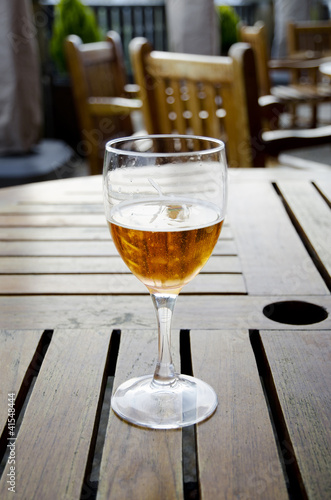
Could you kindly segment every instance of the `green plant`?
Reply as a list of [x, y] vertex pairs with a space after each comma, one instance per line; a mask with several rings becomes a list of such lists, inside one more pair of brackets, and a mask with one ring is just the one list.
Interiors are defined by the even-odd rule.
[[232, 44], [237, 42], [238, 40], [237, 26], [240, 20], [240, 18], [232, 7], [227, 5], [218, 6], [218, 11], [220, 22], [220, 27], [221, 49], [223, 54], [227, 54], [228, 50]]
[[102, 39], [102, 33], [98, 26], [92, 9], [82, 4], [81, 0], [61, 0], [55, 7], [55, 17], [53, 27], [53, 32], [50, 44], [50, 53], [57, 67], [60, 72], [66, 72], [66, 63], [64, 49], [64, 41], [67, 36], [71, 34], [76, 34], [82, 39], [83, 43], [89, 43], [98, 41]]

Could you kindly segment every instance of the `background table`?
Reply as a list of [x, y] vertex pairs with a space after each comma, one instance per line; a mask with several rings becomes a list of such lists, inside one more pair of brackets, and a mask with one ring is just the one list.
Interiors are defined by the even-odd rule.
[[[126, 269], [111, 242], [103, 212], [100, 177], [88, 177], [22, 186], [0, 190], [0, 408], [2, 468], [0, 499], [12, 498], [7, 481], [10, 470], [8, 441], [14, 443], [16, 498], [71, 499], [89, 498], [136, 499], [213, 498], [286, 499], [290, 497], [328, 498], [331, 490], [330, 314], [331, 224], [330, 212], [331, 178], [327, 169], [314, 172], [275, 167], [275, 169], [230, 170], [230, 191], [228, 216], [214, 254], [200, 275], [185, 288], [179, 297], [174, 316], [173, 337], [175, 364], [187, 373], [192, 373], [213, 385], [219, 396], [219, 407], [211, 419], [195, 427], [172, 431], [152, 431], [125, 424], [108, 409], [111, 389], [130, 377], [152, 371], [157, 350], [156, 321], [151, 300], [144, 287]], [[15, 440], [10, 441], [7, 396], [15, 393]], [[292, 300], [292, 306], [283, 311], [271, 304]], [[319, 317], [302, 302], [321, 307]], [[274, 313], [285, 324], [272, 320]]]
[[327, 63], [322, 63], [319, 67], [319, 71], [323, 74], [327, 76], [331, 77], [331, 62], [325, 62]]

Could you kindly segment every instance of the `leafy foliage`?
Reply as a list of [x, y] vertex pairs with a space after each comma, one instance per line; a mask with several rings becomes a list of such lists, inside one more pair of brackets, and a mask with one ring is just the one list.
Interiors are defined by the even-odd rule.
[[89, 43], [99, 41], [103, 38], [101, 31], [98, 27], [93, 11], [79, 0], [61, 0], [55, 7], [55, 17], [53, 27], [53, 33], [50, 44], [50, 49], [51, 55], [60, 72], [66, 72], [66, 65], [64, 49], [64, 42], [66, 37], [71, 34], [76, 34], [82, 39], [83, 43]]
[[221, 45], [222, 53], [227, 54], [230, 46], [238, 41], [238, 37], [237, 26], [240, 20], [240, 18], [232, 7], [227, 5], [218, 6], [218, 10], [220, 22], [221, 38]]

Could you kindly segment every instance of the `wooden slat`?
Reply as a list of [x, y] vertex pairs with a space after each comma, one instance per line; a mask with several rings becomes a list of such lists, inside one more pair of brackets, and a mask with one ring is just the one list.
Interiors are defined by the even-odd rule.
[[[133, 300], [127, 296], [104, 295], [38, 296], [0, 296], [0, 327], [5, 328], [40, 328], [45, 329], [58, 327], [65, 328], [94, 328], [95, 326], [109, 328], [120, 328], [124, 327], [144, 329], [154, 324], [155, 320], [155, 315], [150, 297], [146, 294], [136, 295]], [[255, 297], [246, 295], [230, 296], [179, 294], [174, 316], [174, 328], [185, 328], [218, 329], [219, 327], [233, 329], [249, 328], [254, 329], [297, 329], [297, 325], [283, 325], [270, 320], [262, 312], [264, 307], [280, 299], [276, 296]], [[317, 330], [321, 328], [331, 329], [331, 300], [330, 296], [319, 297], [301, 296], [300, 299], [324, 307], [328, 313], [328, 318], [321, 323], [310, 325], [310, 329]], [[293, 296], [284, 296], [281, 300], [293, 300]]]
[[220, 121], [216, 114], [217, 107], [215, 100], [216, 96], [216, 92], [214, 86], [205, 84], [203, 90], [206, 96], [203, 102], [203, 109], [207, 111], [209, 117], [205, 119], [206, 135], [209, 137], [215, 137], [220, 138], [220, 132], [221, 128], [220, 125]]
[[78, 177], [67, 179], [60, 179], [55, 181], [48, 181], [41, 184], [37, 183], [1, 189], [1, 198], [0, 203], [5, 204], [12, 203], [14, 198], [18, 202], [39, 202], [44, 201], [48, 203], [52, 202], [55, 203], [67, 201], [69, 203], [73, 203], [80, 199], [79, 203], [87, 202], [93, 198], [99, 203], [102, 203], [102, 175], [88, 177], [88, 183], [86, 177]]
[[192, 331], [191, 336], [193, 371], [195, 376], [201, 378], [215, 389], [219, 400], [219, 406], [214, 415], [207, 421], [197, 426], [198, 467], [199, 471], [201, 497], [205, 500], [220, 498], [251, 498], [265, 500], [279, 500], [288, 498], [283, 474], [263, 392], [253, 352], [250, 343], [247, 331]]
[[[0, 273], [7, 274], [48, 274], [81, 273], [85, 274], [94, 273], [131, 273], [119, 256], [95, 257], [96, 256], [88, 257], [21, 257], [17, 257], [0, 257]], [[235, 256], [212, 256], [202, 270], [201, 273], [239, 273], [241, 270], [239, 259]]]
[[331, 377], [330, 361], [331, 353], [331, 331], [305, 331], [262, 331], [261, 336], [268, 363], [272, 373], [272, 379], [279, 402], [282, 418], [285, 422], [290, 442], [295, 454], [298, 470], [298, 482], [301, 483], [304, 491], [303, 496], [309, 498], [329, 498], [331, 489], [331, 433], [330, 429], [331, 413], [331, 401], [330, 397]]
[[103, 214], [65, 214], [57, 213], [55, 214], [47, 214], [15, 215], [0, 215], [0, 226], [8, 226], [13, 227], [13, 226], [58, 227], [63, 227], [70, 226], [74, 227], [89, 226], [99, 226], [104, 227], [107, 225], [105, 215]]
[[0, 227], [0, 241], [49, 241], [54, 240], [61, 241], [84, 240], [101, 240], [110, 241], [110, 233], [108, 228], [105, 224], [104, 227], [94, 226], [96, 227], [17, 227]]
[[[135, 499], [140, 500], [170, 500], [183, 498], [182, 473], [182, 457], [181, 446], [182, 434], [180, 430], [168, 431], [152, 431], [130, 425], [121, 420], [111, 410], [102, 457], [97, 500], [103, 500], [112, 498], [119, 500]], [[121, 383], [133, 377], [153, 373], [156, 360], [157, 346], [157, 331], [144, 331], [122, 331], [119, 355], [117, 362], [114, 384], [115, 389]], [[178, 336], [174, 332], [173, 337], [173, 359], [178, 368], [178, 355], [179, 351]]]
[[176, 125], [177, 133], [181, 134], [185, 134], [186, 132], [186, 123], [185, 119], [183, 115], [183, 107], [181, 101], [180, 81], [172, 79], [170, 83], [173, 90], [173, 94], [172, 96], [174, 99], [173, 107], [174, 111], [176, 114], [176, 119], [175, 123]]
[[276, 295], [293, 294], [298, 296], [306, 294], [315, 295], [329, 293], [325, 284], [315, 267], [287, 215], [280, 199], [273, 187], [268, 183], [247, 184], [235, 183], [230, 190], [229, 203], [229, 211], [237, 245], [249, 294], [267, 294]]
[[117, 251], [114, 244], [110, 239], [107, 241], [29, 241], [23, 243], [19, 241], [0, 242], [0, 255], [5, 256], [33, 256], [37, 257], [42, 256], [56, 256], [60, 257], [65, 256], [105, 256], [118, 255]]
[[[131, 273], [119, 256], [95, 257], [97, 256], [87, 257], [82, 256], [80, 257], [67, 257], [0, 257], [0, 272], [4, 274], [70, 274], [79, 273], [83, 274], [118, 273]], [[224, 259], [235, 259], [235, 257], [224, 257]], [[222, 260], [222, 257], [217, 258]]]
[[[0, 393], [0, 425], [1, 435], [7, 425], [8, 411], [8, 393], [15, 393], [15, 400], [21, 389], [26, 376], [28, 376], [27, 371], [34, 357], [43, 332], [40, 330], [20, 330], [16, 331], [2, 330], [0, 334], [0, 378], [2, 385]], [[26, 382], [30, 384], [33, 373], [30, 373], [29, 378]], [[17, 419], [17, 414], [18, 408], [16, 407], [15, 421]]]
[[167, 134], [172, 132], [172, 123], [169, 117], [169, 111], [167, 103], [165, 98], [166, 92], [166, 81], [158, 77], [153, 83], [156, 92], [159, 97], [157, 101], [157, 109], [158, 121], [160, 129], [159, 132], [162, 133]]
[[[25, 274], [2, 275], [1, 282], [0, 294], [4, 295], [17, 294], [59, 294], [63, 295], [72, 294], [134, 294], [148, 293], [147, 288], [136, 278], [131, 274], [37, 274], [35, 275]], [[246, 290], [243, 278], [241, 274], [200, 274], [186, 286], [182, 289], [182, 294], [191, 293], [211, 293], [244, 294]]]
[[[42, 241], [57, 240], [61, 241], [84, 240], [101, 240], [110, 241], [110, 233], [108, 228], [105, 224], [103, 227], [98, 226], [90, 227], [46, 227], [0, 227], [0, 240], [5, 241], [26, 241], [31, 240]], [[230, 227], [224, 224], [222, 229], [221, 240], [231, 239], [233, 237], [232, 232]]]
[[88, 203], [88, 202], [79, 204], [77, 203], [73, 204], [47, 203], [34, 203], [9, 204], [0, 207], [0, 214], [17, 215], [21, 214], [24, 215], [59, 214], [80, 214], [78, 215], [87, 214], [104, 214], [104, 206], [100, 203]]
[[[232, 63], [230, 58], [217, 59], [214, 57], [203, 55], [199, 56], [186, 54], [175, 53], [167, 54], [157, 51], [153, 51], [147, 58], [148, 71], [156, 78], [168, 78], [170, 74], [172, 78], [183, 79], [191, 79], [197, 81], [204, 81], [207, 73], [209, 78], [218, 81], [221, 75], [222, 80], [226, 82], [231, 82], [233, 78]], [[194, 59], [193, 65], [191, 59]]]
[[[79, 499], [81, 491], [99, 399], [99, 393], [103, 377], [108, 348], [110, 332], [71, 330], [59, 330], [54, 333], [26, 410], [16, 443], [17, 456], [16, 479], [16, 491], [20, 498]], [[4, 471], [0, 485], [0, 495], [2, 499], [12, 498], [12, 493], [7, 491], [6, 476], [8, 469], [8, 464]]]
[[329, 182], [321, 180], [319, 180], [316, 182], [315, 183], [317, 187], [323, 195], [328, 200], [329, 206], [331, 203], [331, 184], [330, 180]]
[[331, 213], [330, 208], [322, 197], [311, 183], [295, 182], [279, 182], [278, 186], [300, 229], [323, 265], [329, 276], [329, 283], [331, 283]]
[[[119, 255], [113, 243], [110, 238], [106, 241], [36, 241], [28, 241], [24, 243], [20, 241], [16, 241], [0, 242], [0, 256], [76, 256], [102, 256]], [[234, 241], [230, 240], [223, 240], [221, 236], [214, 249], [214, 255], [236, 255], [237, 251]]]
[[196, 95], [198, 92], [198, 90], [195, 82], [187, 81], [185, 84], [188, 90], [188, 94], [189, 98], [186, 102], [187, 109], [191, 112], [191, 118], [188, 119], [189, 127], [193, 128], [192, 129], [194, 134], [199, 135], [203, 135], [203, 130], [201, 120], [199, 117], [200, 110], [198, 101]]

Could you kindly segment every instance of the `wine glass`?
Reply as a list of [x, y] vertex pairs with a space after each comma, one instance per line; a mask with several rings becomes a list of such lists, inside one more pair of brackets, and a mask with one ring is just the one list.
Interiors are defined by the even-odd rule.
[[115, 139], [107, 143], [104, 162], [103, 181], [105, 212], [112, 238], [121, 257], [130, 270], [148, 289], [155, 307], [158, 325], [158, 356], [154, 374], [135, 378], [121, 384], [112, 396], [111, 405], [116, 414], [125, 420], [136, 425], [156, 429], [178, 428], [200, 422], [212, 415], [218, 405], [216, 393], [208, 384], [194, 377], [176, 373], [171, 357], [171, 321], [176, 300], [181, 289], [197, 275], [210, 256], [219, 237], [225, 214], [227, 195], [227, 168], [224, 145], [221, 141], [212, 138], [184, 135], [151, 135]]

